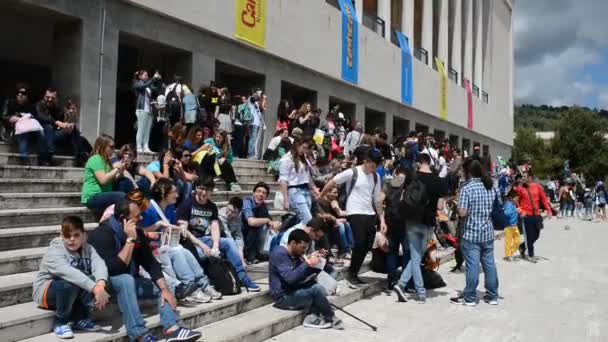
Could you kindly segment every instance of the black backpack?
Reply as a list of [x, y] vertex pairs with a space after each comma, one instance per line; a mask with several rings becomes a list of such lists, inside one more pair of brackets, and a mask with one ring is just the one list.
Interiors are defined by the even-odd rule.
[[385, 200], [385, 208], [384, 212], [386, 220], [392, 222], [400, 222], [402, 215], [402, 201], [404, 185], [404, 177], [394, 177], [385, 185], [386, 189], [385, 190], [386, 195]]
[[411, 177], [410, 181], [406, 183], [405, 189], [404, 189], [402, 202], [405, 216], [408, 220], [415, 221], [421, 221], [424, 215], [425, 210], [430, 202], [425, 183], [420, 180], [417, 173], [413, 172], [410, 177]]
[[181, 97], [177, 94], [176, 90], [178, 86], [182, 86], [180, 84], [176, 84], [167, 94], [166, 99], [166, 111], [168, 114], [171, 123], [173, 124], [180, 121], [182, 114], [182, 101]]
[[235, 268], [226, 260], [221, 258], [209, 256], [207, 265], [206, 266], [206, 271], [211, 283], [215, 289], [224, 295], [233, 295], [240, 294], [242, 285], [237, 275]]

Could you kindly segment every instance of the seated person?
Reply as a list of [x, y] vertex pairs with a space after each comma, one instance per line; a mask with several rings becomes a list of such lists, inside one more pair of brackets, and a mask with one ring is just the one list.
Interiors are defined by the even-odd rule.
[[154, 184], [151, 191], [152, 199], [146, 210], [142, 212], [142, 218], [141, 225], [146, 232], [157, 232], [162, 235], [153, 240], [152, 244], [159, 248], [166, 248], [166, 252], [160, 252], [158, 257], [166, 273], [175, 275], [178, 280], [187, 285], [195, 283], [199, 289], [189, 297], [199, 303], [206, 303], [214, 299], [219, 299], [223, 296], [214, 289], [194, 255], [180, 245], [180, 238], [187, 234], [187, 222], [177, 222], [176, 216], [177, 188], [170, 179], [162, 178]]
[[183, 149], [188, 151], [192, 153], [198, 149], [203, 146], [203, 136], [204, 136], [202, 127], [195, 126], [190, 128], [187, 134], [187, 137], [183, 144]]
[[88, 331], [96, 331], [100, 329], [89, 317], [93, 305], [98, 309], [103, 309], [109, 300], [109, 296], [105, 289], [108, 279], [108, 269], [93, 247], [86, 243], [86, 235], [82, 220], [75, 216], [68, 216], [63, 219], [61, 230], [61, 236], [53, 239], [46, 254], [41, 261], [39, 271], [33, 284], [33, 299], [41, 308], [55, 310], [54, 333], [57, 337], [64, 339], [74, 337], [73, 333], [69, 324], [72, 323], [72, 328]]
[[320, 212], [332, 215], [336, 220], [339, 236], [338, 242], [339, 252], [339, 258], [350, 258], [350, 255], [353, 243], [352, 231], [347, 219], [347, 212], [341, 209], [338, 200], [339, 194], [337, 186], [333, 186], [325, 193], [317, 201]]
[[[154, 175], [143, 166], [135, 162], [137, 158], [137, 151], [131, 144], [126, 144], [121, 147], [116, 157], [112, 161], [113, 163], [120, 162], [125, 166], [124, 170], [117, 178], [114, 185], [114, 189], [121, 192], [128, 193], [135, 189], [141, 189], [147, 197], [149, 197], [151, 185], [154, 183], [155, 179]], [[140, 175], [140, 179], [136, 181], [134, 177]]]
[[[164, 178], [173, 180], [178, 188], [179, 192], [178, 202], [185, 200], [191, 196], [192, 188], [191, 183], [192, 175], [185, 173], [180, 161], [171, 150], [165, 149], [164, 148], [159, 151], [157, 160], [149, 163], [146, 169], [153, 174], [155, 181]], [[182, 150], [177, 151], [181, 152]]]
[[270, 190], [269, 186], [263, 182], [259, 182], [254, 187], [252, 196], [244, 199], [243, 204], [243, 209], [241, 215], [243, 226], [243, 232], [245, 239], [245, 244], [244, 249], [245, 259], [250, 263], [254, 263], [263, 258], [263, 254], [262, 250], [266, 237], [266, 229], [272, 229], [277, 231], [281, 228], [281, 223], [271, 219], [269, 212], [265, 203]]
[[188, 201], [184, 201], [178, 206], [177, 215], [178, 220], [187, 222], [189, 231], [196, 238], [190, 240], [196, 245], [198, 253], [201, 258], [208, 256], [214, 256], [218, 257], [223, 254], [234, 268], [241, 282], [249, 291], [256, 292], [262, 290], [259, 286], [249, 278], [245, 270], [239, 254], [238, 249], [233, 239], [222, 237], [219, 224], [218, 209], [216, 205], [210, 199], [214, 186], [213, 180], [207, 180], [204, 184], [200, 178], [194, 183], [195, 193]]
[[[141, 214], [139, 206], [130, 200], [121, 200], [115, 206], [115, 213], [89, 234], [88, 242], [94, 247], [107, 266], [109, 275], [109, 280], [122, 315], [127, 334], [131, 340], [138, 340], [146, 342], [153, 342], [157, 340], [154, 336], [150, 334], [139, 308], [138, 299], [157, 299], [159, 308], [161, 325], [168, 341], [196, 341], [201, 337], [201, 333], [184, 328], [178, 325], [179, 316], [175, 310], [177, 303], [176, 298], [164, 279], [161, 266], [153, 255], [150, 243], [143, 230], [136, 228]], [[151, 279], [134, 276], [133, 272], [139, 264], [149, 273]]]
[[268, 172], [273, 173], [277, 175], [279, 174], [280, 162], [281, 160], [290, 150], [292, 142], [291, 138], [283, 138], [276, 149], [276, 153], [272, 154], [272, 158], [269, 160], [268, 167]]
[[275, 133], [273, 138], [271, 139], [267, 148], [263, 155], [263, 160], [268, 161], [272, 161], [270, 160], [276, 159], [276, 155], [278, 151], [277, 149], [284, 138], [289, 138], [289, 132], [287, 128], [281, 128], [283, 129], [278, 129]]
[[227, 238], [232, 238], [239, 251], [241, 260], [245, 265], [245, 260], [243, 252], [244, 246], [244, 241], [242, 229], [241, 210], [242, 212], [243, 200], [239, 197], [232, 197], [229, 201], [228, 205], [220, 209], [218, 213], [219, 218], [223, 231]]
[[220, 177], [225, 181], [228, 191], [241, 191], [241, 188], [237, 181], [235, 173], [231, 164], [233, 159], [232, 149], [230, 145], [226, 131], [218, 130], [214, 135], [214, 137], [204, 140], [205, 144], [192, 153], [195, 161], [199, 163], [199, 170], [198, 174], [200, 178], [207, 178]]
[[304, 321], [304, 326], [314, 328], [325, 329], [333, 326], [337, 329], [343, 329], [343, 323], [335, 314], [325, 294], [325, 290], [314, 281], [320, 270], [316, 268], [321, 262], [321, 256], [316, 253], [304, 259], [305, 252], [309, 249], [310, 237], [304, 230], [296, 229], [289, 236], [287, 245], [278, 246], [271, 252], [269, 266], [269, 280], [270, 294], [275, 302], [274, 306], [280, 309], [293, 310], [310, 309], [311, 314]]

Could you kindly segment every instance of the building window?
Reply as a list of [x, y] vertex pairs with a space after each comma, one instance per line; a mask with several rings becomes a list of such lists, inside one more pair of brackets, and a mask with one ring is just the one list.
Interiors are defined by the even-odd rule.
[[423, 48], [419, 47], [414, 49], [414, 54], [415, 58], [416, 58], [425, 64], [428, 65], [428, 51]]
[[448, 78], [458, 84], [458, 72], [452, 68], [450, 67], [448, 70]]
[[385, 22], [383, 19], [371, 14], [365, 13], [364, 11], [363, 16], [363, 24], [366, 28], [367, 27], [378, 34], [382, 37], [385, 37]]
[[479, 98], [480, 92], [479, 87], [477, 85], [473, 84], [472, 88], [472, 92], [474, 96]]
[[482, 101], [485, 103], [489, 103], [489, 96], [487, 92], [483, 91], [482, 92]]

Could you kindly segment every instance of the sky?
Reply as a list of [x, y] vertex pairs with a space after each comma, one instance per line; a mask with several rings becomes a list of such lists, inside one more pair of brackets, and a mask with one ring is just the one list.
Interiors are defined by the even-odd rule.
[[575, 104], [592, 108], [608, 108], [608, 0], [515, 0], [513, 18], [514, 26], [515, 72], [515, 104], [531, 104], [540, 105], [544, 104], [556, 106]]

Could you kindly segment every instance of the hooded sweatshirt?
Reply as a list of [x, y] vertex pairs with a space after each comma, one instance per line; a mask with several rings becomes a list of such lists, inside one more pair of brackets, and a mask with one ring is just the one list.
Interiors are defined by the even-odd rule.
[[52, 240], [46, 254], [41, 261], [39, 271], [33, 283], [33, 299], [38, 305], [42, 305], [45, 290], [53, 279], [61, 278], [87, 291], [91, 292], [99, 280], [108, 280], [108, 271], [105, 263], [92, 246], [86, 243], [83, 244], [80, 252], [71, 252], [66, 249], [63, 239], [59, 237]]

